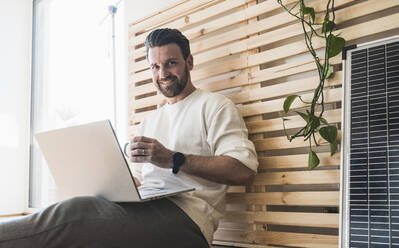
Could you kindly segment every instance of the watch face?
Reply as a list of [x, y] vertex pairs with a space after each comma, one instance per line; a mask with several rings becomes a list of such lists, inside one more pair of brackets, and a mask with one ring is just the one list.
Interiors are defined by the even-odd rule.
[[181, 165], [184, 164], [185, 160], [185, 158], [184, 154], [180, 153], [181, 152], [176, 152], [173, 156], [173, 166], [172, 171], [175, 175], [179, 170]]
[[176, 163], [180, 165], [184, 163], [185, 159], [185, 157], [182, 153], [178, 152], [174, 154], [174, 163]]

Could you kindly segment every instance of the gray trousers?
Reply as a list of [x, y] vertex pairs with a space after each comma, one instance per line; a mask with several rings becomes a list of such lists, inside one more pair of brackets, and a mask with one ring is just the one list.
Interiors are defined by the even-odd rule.
[[0, 223], [0, 248], [47, 248], [64, 247], [73, 248], [77, 247], [110, 248], [144, 248], [148, 247], [195, 248], [209, 247], [203, 235], [197, 225], [176, 205], [166, 198], [143, 203], [114, 203], [101, 198], [89, 197], [76, 197], [68, 200], [62, 201], [34, 214], [18, 219]]

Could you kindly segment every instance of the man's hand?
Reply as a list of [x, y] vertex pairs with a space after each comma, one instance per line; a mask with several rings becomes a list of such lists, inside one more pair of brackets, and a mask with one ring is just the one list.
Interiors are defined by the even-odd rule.
[[142, 163], [146, 162], [151, 163], [159, 167], [164, 168], [172, 168], [173, 166], [172, 157], [174, 153], [166, 148], [159, 142], [155, 139], [150, 138], [143, 136], [135, 136], [130, 146], [131, 148], [131, 162]]

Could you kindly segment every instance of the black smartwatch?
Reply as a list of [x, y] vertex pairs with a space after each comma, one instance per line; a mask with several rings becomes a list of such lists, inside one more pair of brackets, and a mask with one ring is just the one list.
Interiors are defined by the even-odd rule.
[[172, 170], [173, 174], [177, 174], [180, 168], [184, 163], [185, 162], [185, 158], [184, 154], [180, 153], [181, 152], [176, 152], [175, 154], [174, 152], [173, 159], [173, 166]]

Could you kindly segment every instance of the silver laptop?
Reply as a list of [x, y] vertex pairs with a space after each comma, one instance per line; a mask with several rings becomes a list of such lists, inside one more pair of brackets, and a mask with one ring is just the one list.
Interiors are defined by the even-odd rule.
[[111, 201], [120, 202], [138, 202], [151, 200], [193, 190], [193, 188], [164, 188], [139, 190], [133, 179], [133, 176], [116, 137], [115, 133], [109, 120], [106, 120], [97, 122], [55, 130], [39, 133], [35, 135], [37, 142], [57, 185], [60, 195], [60, 200], [76, 196], [93, 196], [102, 197]]

